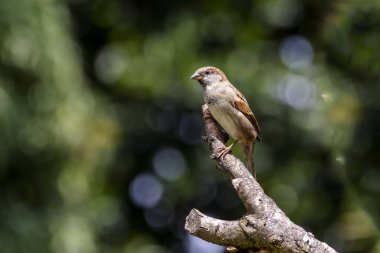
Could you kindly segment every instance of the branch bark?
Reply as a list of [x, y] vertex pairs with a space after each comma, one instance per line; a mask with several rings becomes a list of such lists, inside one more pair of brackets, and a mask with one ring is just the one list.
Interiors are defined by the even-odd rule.
[[335, 253], [337, 252], [325, 243], [318, 240], [310, 233], [306, 231], [301, 227], [293, 223], [271, 198], [266, 195], [261, 187], [249, 172], [240, 160], [230, 154], [218, 159], [216, 155], [218, 150], [225, 147], [226, 136], [221, 132], [206, 105], [203, 105], [202, 109], [203, 113], [206, 132], [206, 140], [212, 152], [211, 158], [216, 160], [220, 169], [228, 175], [235, 190], [242, 201], [247, 211], [245, 215], [238, 220], [232, 221], [219, 220], [208, 216], [195, 209], [192, 210], [186, 219], [185, 229], [193, 235], [213, 243], [226, 246], [233, 246], [241, 250], [251, 249], [258, 250], [265, 250], [270, 252], [309, 253]]

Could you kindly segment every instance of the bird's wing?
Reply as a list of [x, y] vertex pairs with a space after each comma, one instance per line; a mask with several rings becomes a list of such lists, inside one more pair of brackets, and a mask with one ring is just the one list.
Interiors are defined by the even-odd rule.
[[231, 84], [231, 86], [236, 93], [237, 94], [237, 98], [234, 102], [234, 107], [244, 114], [247, 118], [252, 124], [257, 133], [257, 139], [260, 143], [261, 142], [260, 131], [259, 125], [257, 120], [253, 113], [249, 107], [248, 103], [244, 96], [233, 86]]

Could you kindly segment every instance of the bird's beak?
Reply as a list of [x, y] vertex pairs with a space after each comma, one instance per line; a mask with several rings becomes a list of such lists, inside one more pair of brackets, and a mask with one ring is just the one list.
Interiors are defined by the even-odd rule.
[[193, 80], [198, 80], [202, 79], [202, 76], [200, 75], [196, 72], [189, 78]]

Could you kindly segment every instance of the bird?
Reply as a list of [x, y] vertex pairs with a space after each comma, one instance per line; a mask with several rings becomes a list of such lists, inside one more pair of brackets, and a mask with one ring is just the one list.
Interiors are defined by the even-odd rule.
[[248, 170], [250, 171], [254, 178], [256, 178], [256, 173], [254, 168], [253, 155], [254, 147], [256, 140], [261, 142], [261, 138], [259, 124], [246, 99], [243, 95], [227, 78], [223, 71], [213, 66], [206, 66], [198, 69], [191, 75], [190, 79], [198, 81], [203, 90], [203, 97], [213, 117], [218, 123], [228, 134], [234, 141], [232, 144], [219, 152], [218, 158], [220, 158], [231, 152], [232, 148], [236, 143], [240, 144], [244, 152]]

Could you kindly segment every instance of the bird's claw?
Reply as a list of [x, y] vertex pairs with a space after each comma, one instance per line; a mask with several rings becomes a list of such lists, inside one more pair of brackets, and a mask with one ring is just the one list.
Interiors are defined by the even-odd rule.
[[226, 155], [231, 152], [231, 148], [229, 147], [225, 148], [220, 148], [218, 151], [217, 158], [219, 159], [225, 156]]
[[220, 159], [226, 155], [227, 154], [231, 152], [231, 149], [229, 148], [221, 148], [219, 149], [218, 149], [216, 153], [213, 153], [210, 157], [210, 159], [215, 160]]

